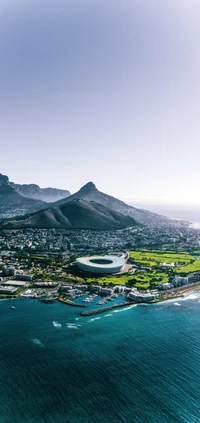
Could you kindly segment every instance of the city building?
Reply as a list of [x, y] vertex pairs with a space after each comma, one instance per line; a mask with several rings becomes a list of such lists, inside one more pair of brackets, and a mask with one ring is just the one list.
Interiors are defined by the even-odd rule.
[[13, 286], [0, 286], [0, 293], [3, 294], [12, 294], [16, 292], [18, 288]]
[[2, 285], [7, 286], [11, 286], [20, 287], [24, 287], [30, 285], [25, 281], [19, 281], [13, 280], [9, 280], [2, 283], [4, 284]]
[[4, 266], [2, 270], [3, 276], [14, 276], [16, 273], [16, 269], [13, 267], [6, 267]]
[[33, 276], [31, 275], [17, 274], [15, 278], [16, 280], [27, 281], [31, 281], [33, 280]]
[[146, 293], [142, 294], [144, 293], [134, 292], [130, 292], [128, 295], [128, 299], [139, 302], [148, 302], [154, 300], [156, 296], [155, 295], [155, 294], [150, 293]]

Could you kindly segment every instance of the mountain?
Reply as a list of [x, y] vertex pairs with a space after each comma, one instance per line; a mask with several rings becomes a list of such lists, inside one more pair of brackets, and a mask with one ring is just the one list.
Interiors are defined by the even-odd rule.
[[55, 203], [55, 205], [61, 205], [67, 202], [77, 199], [83, 199], [89, 201], [94, 201], [101, 204], [110, 209], [124, 215], [129, 216], [136, 220], [139, 223], [153, 227], [158, 226], [158, 227], [169, 226], [173, 225], [177, 226], [181, 225], [182, 221], [176, 221], [171, 219], [152, 212], [134, 207], [131, 206], [116, 198], [106, 194], [102, 192], [97, 189], [93, 182], [89, 182], [81, 188], [78, 192], [66, 198]]
[[59, 200], [67, 197], [70, 196], [70, 192], [68, 190], [64, 190], [55, 188], [48, 187], [50, 188], [40, 188], [38, 185], [34, 184], [21, 184], [23, 185], [12, 183], [14, 182], [10, 182], [10, 185], [14, 188], [17, 193], [25, 197], [34, 199], [44, 201], [48, 203], [52, 203]]
[[[32, 184], [28, 185], [20, 185], [10, 182], [7, 176], [0, 174], [0, 219], [7, 218], [29, 214], [44, 209], [50, 209], [50, 204], [47, 203], [51, 200], [51, 208], [55, 208], [62, 206], [75, 200], [83, 200], [88, 203], [92, 201], [107, 208], [111, 212], [115, 212], [130, 217], [139, 223], [153, 228], [158, 227], [179, 227], [189, 223], [184, 221], [174, 220], [169, 218], [147, 210], [141, 209], [131, 206], [116, 198], [99, 191], [92, 181], [83, 186], [79, 191], [72, 195], [66, 190], [58, 190], [54, 188], [41, 188], [37, 185]], [[57, 221], [58, 227], [61, 224], [54, 215], [53, 220]], [[70, 223], [69, 223], [69, 228], [74, 226]], [[65, 198], [59, 198], [65, 196]]]
[[27, 213], [33, 212], [38, 210], [44, 208], [46, 203], [36, 200], [24, 197], [19, 194], [10, 184], [8, 177], [5, 175], [0, 174], [0, 219], [7, 218], [11, 218], [15, 216], [24, 215]]
[[2, 222], [1, 229], [42, 228], [57, 228], [80, 229], [107, 230], [113, 230], [120, 229], [137, 225], [136, 221], [132, 218], [128, 216], [125, 216], [112, 210], [98, 203], [84, 200], [73, 200], [62, 205], [42, 210], [30, 215], [10, 221]]
[[1, 174], [0, 175], [0, 187], [3, 187], [8, 185], [9, 184], [9, 180], [8, 176]]

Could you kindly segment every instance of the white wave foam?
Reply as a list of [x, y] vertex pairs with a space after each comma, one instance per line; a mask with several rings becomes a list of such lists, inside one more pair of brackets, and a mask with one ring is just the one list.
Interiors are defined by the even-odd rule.
[[200, 293], [193, 293], [191, 294], [190, 294], [186, 296], [181, 300], [183, 301], [187, 300], [198, 299], [200, 297]]
[[81, 325], [77, 325], [72, 323], [66, 323], [68, 329], [76, 329], [74, 330], [80, 329], [77, 327]]
[[122, 309], [116, 310], [114, 310], [114, 313], [123, 312], [131, 309], [132, 308], [136, 307], [138, 305], [135, 304], [130, 306], [129, 306]]
[[52, 322], [54, 327], [59, 328], [63, 327], [62, 326], [61, 324], [55, 321]]
[[108, 314], [104, 315], [104, 317], [109, 317], [113, 315], [111, 314]]
[[177, 302], [175, 302], [174, 305], [179, 306], [180, 306], [182, 305]]
[[96, 320], [100, 320], [101, 318], [102, 317], [98, 317], [90, 319], [91, 322]]
[[44, 347], [44, 344], [38, 339], [34, 339], [33, 338], [32, 343], [41, 347]]

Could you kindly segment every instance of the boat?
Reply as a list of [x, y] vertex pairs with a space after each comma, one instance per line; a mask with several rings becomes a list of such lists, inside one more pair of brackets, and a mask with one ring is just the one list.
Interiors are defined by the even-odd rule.
[[14, 306], [10, 306], [12, 307], [10, 308], [14, 310], [16, 308]]

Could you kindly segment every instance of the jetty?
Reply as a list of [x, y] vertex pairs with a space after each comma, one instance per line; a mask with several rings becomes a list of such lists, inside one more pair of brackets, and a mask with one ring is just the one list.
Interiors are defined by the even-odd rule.
[[81, 312], [80, 315], [83, 316], [90, 316], [98, 314], [112, 310], [118, 308], [125, 307], [129, 305], [133, 305], [138, 303], [136, 301], [132, 302], [128, 301], [130, 302], [125, 302], [118, 304], [117, 304], [107, 307], [91, 310]]

